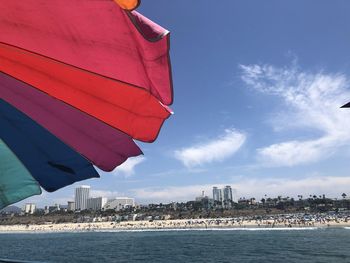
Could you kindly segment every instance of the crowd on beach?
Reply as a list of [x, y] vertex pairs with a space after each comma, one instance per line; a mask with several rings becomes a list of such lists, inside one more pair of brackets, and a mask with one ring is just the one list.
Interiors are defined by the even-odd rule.
[[282, 214], [280, 215], [250, 216], [231, 218], [195, 219], [160, 220], [136, 221], [108, 222], [80, 223], [69, 223], [53, 224], [49, 222], [39, 225], [0, 225], [0, 232], [61, 232], [78, 231], [129, 230], [143, 230], [166, 229], [208, 229], [241, 228], [291, 228], [314, 227], [350, 227], [350, 214], [314, 214], [310, 215], [306, 214]]

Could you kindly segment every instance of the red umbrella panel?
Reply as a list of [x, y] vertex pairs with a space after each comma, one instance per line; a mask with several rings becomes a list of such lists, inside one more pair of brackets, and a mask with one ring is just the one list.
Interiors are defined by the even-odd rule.
[[116, 130], [102, 122], [80, 111], [76, 110], [67, 104], [61, 102], [43, 93], [38, 90], [3, 73], [0, 73], [0, 97], [21, 111], [27, 114], [30, 118], [38, 123], [64, 142], [87, 158], [96, 166], [105, 171], [111, 171], [117, 166], [122, 164], [127, 158], [143, 154], [131, 137], [120, 131]]
[[70, 65], [139, 87], [148, 91], [165, 105], [171, 104], [173, 99], [169, 53], [169, 32], [135, 11], [130, 12], [122, 9], [112, 0], [71, 0], [67, 1], [57, 0], [13, 0], [2, 2], [0, 10], [0, 42], [24, 49], [65, 63]]

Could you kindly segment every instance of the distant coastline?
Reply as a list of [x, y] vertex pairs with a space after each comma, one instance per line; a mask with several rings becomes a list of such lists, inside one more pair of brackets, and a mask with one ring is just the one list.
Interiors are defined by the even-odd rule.
[[343, 227], [350, 228], [350, 220], [345, 219], [329, 218], [314, 218], [307, 221], [291, 217], [289, 218], [282, 217], [280, 218], [277, 217], [272, 219], [257, 220], [253, 220], [245, 218], [194, 219], [161, 220], [149, 221], [134, 221], [112, 222], [75, 223], [61, 223], [55, 224], [48, 222], [46, 224], [20, 225], [0, 225], [0, 233], [5, 233], [18, 232], [23, 233], [58, 232], [112, 231], [149, 230], [185, 230], [196, 229], [200, 230], [241, 229], [252, 229], [256, 230], [263, 229], [277, 229], [306, 229], [336, 227]]

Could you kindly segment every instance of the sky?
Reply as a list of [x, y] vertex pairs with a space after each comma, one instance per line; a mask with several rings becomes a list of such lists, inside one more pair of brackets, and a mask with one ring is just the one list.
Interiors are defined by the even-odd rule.
[[101, 172], [101, 179], [92, 179], [69, 186], [54, 193], [44, 193], [19, 203], [34, 202], [41, 206], [57, 203], [64, 204], [74, 199], [74, 188], [82, 184], [90, 185], [94, 196], [105, 196], [111, 198], [118, 196], [134, 197], [137, 203], [145, 204], [152, 203], [193, 200], [204, 191], [206, 195], [212, 196], [212, 187], [230, 185], [237, 190], [239, 197], [290, 196], [324, 195], [340, 199], [342, 193], [350, 194], [349, 160], [350, 156], [350, 110], [338, 108], [350, 100], [350, 17], [348, 13], [350, 4], [347, 0], [321, 1], [290, 0], [244, 1], [221, 0], [219, 4], [208, 0], [143, 0], [138, 11], [171, 32], [171, 55], [174, 90], [173, 115], [165, 123], [156, 142], [149, 144], [137, 142], [143, 150], [144, 156], [131, 159], [111, 173]]

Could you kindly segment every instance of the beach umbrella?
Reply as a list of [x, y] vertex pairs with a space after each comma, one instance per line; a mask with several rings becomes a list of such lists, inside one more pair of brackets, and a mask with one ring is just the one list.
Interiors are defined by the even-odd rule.
[[[15, 165], [14, 173], [26, 170], [23, 176], [12, 182], [10, 187], [0, 187], [0, 196], [6, 196], [1, 200], [0, 208], [34, 194], [38, 194], [37, 184], [48, 191], [54, 191], [77, 181], [99, 176], [95, 169], [94, 165], [105, 171], [110, 171], [131, 157], [143, 154], [133, 139], [152, 143], [157, 137], [164, 122], [172, 113], [168, 106], [173, 103], [173, 93], [169, 52], [169, 32], [134, 10], [141, 2], [133, 0], [72, 0], [68, 1], [54, 0], [14, 0], [4, 2], [0, 10], [0, 92], [1, 154], [7, 157], [0, 160], [0, 169], [9, 175]], [[16, 182], [19, 190], [26, 180], [31, 191], [25, 190], [15, 198], [4, 198], [11, 195]], [[6, 186], [8, 178], [0, 176], [0, 185]]]
[[41, 189], [37, 181], [33, 178], [29, 172], [25, 167], [19, 160], [16, 155], [12, 152], [2, 140], [0, 140], [0, 158], [1, 180], [0, 203], [1, 209], [9, 204], [15, 203], [32, 195], [41, 194]]
[[31, 119], [21, 112], [3, 100], [0, 100], [0, 125], [1, 123], [0, 136], [4, 142], [20, 160], [44, 189], [51, 192], [77, 181], [99, 176], [91, 164], [82, 156], [69, 147]]
[[122, 163], [129, 157], [140, 155], [142, 152], [129, 135], [123, 133], [96, 119], [73, 108], [67, 104], [63, 103], [28, 85], [0, 72], [0, 93], [2, 98], [19, 110], [26, 113], [27, 116], [38, 123], [67, 144], [78, 151], [102, 170], [110, 171]]

